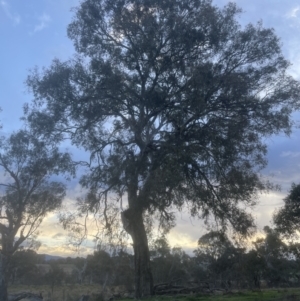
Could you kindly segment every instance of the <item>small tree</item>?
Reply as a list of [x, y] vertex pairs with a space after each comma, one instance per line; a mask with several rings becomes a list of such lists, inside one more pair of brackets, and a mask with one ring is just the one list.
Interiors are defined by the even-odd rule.
[[205, 268], [206, 265], [206, 273], [208, 277], [215, 282], [219, 282], [219, 284], [228, 288], [235, 275], [234, 271], [236, 268], [236, 262], [239, 256], [238, 250], [229, 239], [226, 234], [227, 233], [216, 231], [210, 231], [209, 233], [205, 234], [199, 239], [198, 244], [198, 248], [193, 252], [198, 259], [198, 263], [202, 259], [202, 264]]
[[288, 260], [291, 254], [289, 248], [282, 240], [278, 231], [273, 229], [266, 225], [263, 229], [265, 233], [265, 238], [260, 238], [253, 242], [256, 251], [259, 257], [263, 259], [265, 263], [266, 267], [265, 272], [265, 276], [269, 281], [272, 286], [277, 285], [278, 286], [281, 281], [286, 282], [288, 278], [287, 271], [290, 264]]
[[37, 265], [39, 259], [37, 254], [34, 250], [30, 249], [21, 249], [14, 253], [14, 254], [11, 259], [9, 269], [9, 274], [11, 283], [14, 284], [15, 281], [18, 281], [19, 284], [22, 279], [23, 281], [20, 283], [24, 284], [24, 279], [25, 280], [25, 284], [33, 283], [34, 285], [34, 277], [33, 277], [36, 273], [36, 263]]
[[285, 73], [289, 64], [282, 56], [279, 40], [271, 29], [264, 29], [261, 23], [242, 28], [235, 19], [241, 11], [232, 2], [223, 9], [213, 6], [211, 0], [85, 0], [80, 4], [73, 21], [68, 28], [68, 36], [73, 40], [77, 54], [72, 60], [65, 62], [55, 60], [52, 65], [41, 73], [35, 71], [28, 77], [27, 84], [32, 89], [35, 99], [32, 107], [26, 107], [28, 121], [33, 130], [61, 141], [69, 137], [72, 143], [89, 151], [91, 155], [90, 172], [80, 182], [96, 197], [87, 197], [84, 208], [88, 211], [102, 210], [103, 216], [109, 226], [108, 206], [125, 195], [128, 200], [128, 207], [122, 214], [124, 228], [132, 238], [135, 257], [135, 280], [136, 298], [153, 293], [153, 281], [150, 266], [148, 242], [144, 216], [156, 216], [164, 227], [174, 226], [174, 209], [179, 209], [188, 204], [191, 215], [206, 219], [212, 215], [224, 228], [231, 224], [236, 231], [246, 234], [253, 225], [253, 218], [244, 208], [255, 204], [254, 197], [267, 186], [258, 173], [266, 164], [266, 146], [262, 138], [283, 131], [289, 134], [291, 126], [290, 114], [298, 102], [300, 93], [299, 84]]
[[49, 284], [49, 285], [51, 289], [51, 300], [54, 300], [53, 295], [55, 286], [57, 286], [62, 285], [62, 284], [66, 277], [66, 275], [62, 268], [59, 267], [59, 264], [54, 261], [50, 262], [50, 269], [48, 273], [44, 277], [47, 284]]
[[166, 237], [163, 235], [154, 240], [152, 245], [150, 248], [151, 265], [153, 276], [153, 278], [156, 283], [160, 283], [165, 282], [172, 280], [174, 274], [170, 274], [172, 265], [172, 260], [171, 249], [168, 242]]
[[103, 250], [98, 250], [100, 251], [95, 251], [93, 255], [89, 255], [87, 258], [87, 267], [86, 274], [93, 278], [93, 282], [98, 283], [100, 283], [102, 286], [112, 282], [112, 275], [114, 268], [113, 264], [112, 259], [109, 253], [108, 253]]
[[0, 300], [7, 301], [7, 275], [12, 255], [16, 252], [23, 242], [35, 234], [42, 221], [46, 214], [60, 207], [62, 201], [65, 195], [65, 185], [59, 182], [51, 181], [49, 178], [62, 172], [72, 171], [69, 154], [61, 154], [57, 147], [51, 147], [25, 131], [20, 131], [13, 134], [7, 139], [3, 138], [0, 143], [0, 166], [1, 176], [0, 185], [2, 188], [2, 193], [0, 197], [0, 223], [1, 245], [1, 262], [2, 264], [0, 274], [1, 279], [0, 286]]
[[263, 277], [266, 273], [267, 268], [265, 260], [259, 253], [257, 250], [252, 249], [247, 253], [245, 255], [243, 261], [243, 272], [241, 275], [247, 279], [251, 287], [260, 288], [260, 283], [263, 278]]

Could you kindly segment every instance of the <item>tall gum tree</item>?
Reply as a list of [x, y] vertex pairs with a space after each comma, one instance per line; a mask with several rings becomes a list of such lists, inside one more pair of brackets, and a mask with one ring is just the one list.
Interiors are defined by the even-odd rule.
[[0, 244], [1, 248], [0, 255], [0, 300], [7, 301], [7, 278], [9, 273], [12, 256], [26, 240], [30, 239], [37, 231], [46, 214], [59, 208], [65, 195], [65, 185], [59, 182], [51, 181], [50, 177], [63, 172], [73, 172], [73, 166], [68, 153], [61, 153], [57, 147], [51, 147], [33, 136], [27, 131], [22, 130], [14, 133], [8, 138], [1, 138], [0, 147], [0, 228], [1, 241]]
[[246, 235], [253, 225], [253, 219], [245, 208], [254, 205], [257, 193], [267, 188], [267, 184], [260, 175], [260, 170], [266, 166], [266, 147], [263, 138], [282, 131], [289, 134], [292, 123], [289, 115], [298, 106], [299, 84], [285, 73], [289, 65], [282, 55], [279, 40], [272, 29], [264, 29], [261, 23], [241, 27], [236, 20], [241, 11], [231, 2], [221, 10], [208, 0], [86, 0], [76, 9], [74, 18], [68, 29], [68, 36], [73, 42], [77, 53], [74, 58], [64, 62], [55, 59], [50, 67], [41, 71], [35, 70], [28, 76], [27, 83], [34, 96], [32, 104], [26, 107], [27, 120], [33, 130], [59, 141], [69, 138], [73, 144], [90, 152], [90, 172], [81, 179], [81, 184], [90, 190], [93, 197], [86, 197], [87, 210], [103, 209], [103, 217], [109, 222], [106, 209], [109, 204], [125, 195], [128, 199], [128, 207], [122, 214], [123, 225], [132, 238], [135, 257], [135, 286], [137, 298], [153, 292], [153, 286], [144, 216], [157, 214], [163, 227], [174, 224], [174, 211], [187, 205], [192, 215], [203, 219], [213, 216], [225, 228], [231, 224], [236, 231]]

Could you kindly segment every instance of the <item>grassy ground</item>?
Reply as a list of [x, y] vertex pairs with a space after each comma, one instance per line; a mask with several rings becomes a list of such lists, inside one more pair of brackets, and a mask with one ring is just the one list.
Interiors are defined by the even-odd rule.
[[[203, 295], [199, 294], [182, 296], [159, 296], [145, 299], [145, 301], [291, 301], [295, 300], [300, 301], [300, 289], [294, 289], [266, 289], [259, 291], [251, 291], [235, 292], [223, 295], [219, 294], [209, 295]], [[45, 301], [78, 301], [81, 295], [91, 295], [90, 301], [105, 301], [99, 294], [101, 291], [101, 286], [97, 285], [85, 285], [67, 285], [54, 287], [53, 295], [50, 286], [23, 286], [19, 285], [10, 287], [9, 292], [14, 293], [25, 291], [29, 291], [33, 293], [42, 293]], [[132, 301], [132, 299], [127, 299], [123, 298], [122, 301]]]
[[85, 284], [81, 285], [74, 284], [76, 285], [69, 285], [55, 286], [52, 293], [51, 287], [46, 285], [35, 286], [33, 285], [27, 286], [29, 285], [14, 285], [9, 287], [8, 291], [12, 294], [20, 292], [29, 292], [38, 294], [42, 292], [43, 301], [78, 301], [81, 295], [89, 295], [94, 297], [89, 300], [94, 301], [104, 301], [102, 300], [97, 300], [97, 296], [101, 291], [101, 286], [97, 285], [89, 285]]
[[300, 289], [275, 289], [277, 290], [271, 289], [268, 289], [259, 291], [251, 292], [253, 291], [236, 292], [228, 294], [222, 295], [217, 295], [217, 294], [209, 296], [200, 295], [200, 294], [196, 295], [192, 295], [180, 298], [172, 297], [166, 297], [157, 299], [157, 301], [280, 301], [295, 300], [300, 301]]

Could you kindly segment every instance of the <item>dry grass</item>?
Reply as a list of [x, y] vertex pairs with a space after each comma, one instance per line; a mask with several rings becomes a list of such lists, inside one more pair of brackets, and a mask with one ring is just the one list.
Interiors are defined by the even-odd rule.
[[37, 294], [42, 293], [43, 299], [45, 301], [77, 301], [81, 295], [88, 295], [92, 296], [91, 301], [104, 301], [100, 294], [103, 288], [99, 285], [95, 285], [81, 284], [83, 285], [75, 284], [72, 285], [67, 285], [55, 286], [52, 295], [51, 287], [48, 285], [41, 285], [37, 286], [33, 285], [27, 286], [29, 285], [14, 285], [9, 287], [9, 293], [28, 292], [35, 293]]
[[[81, 295], [90, 295], [89, 301], [107, 301], [114, 294], [125, 292], [124, 287], [115, 287], [109, 290], [107, 290], [105, 296], [101, 295], [102, 287], [99, 285], [93, 285], [83, 284], [81, 285], [76, 284], [72, 285], [63, 285], [54, 287], [53, 295], [50, 286], [36, 286], [14, 285], [9, 288], [9, 293], [16, 293], [25, 291], [39, 294], [42, 293], [45, 301], [78, 301]], [[300, 300], [300, 289], [291, 289], [266, 289], [259, 291], [246, 291], [223, 295], [200, 295], [202, 294], [179, 296], [157, 296], [143, 300], [146, 301], [285, 301]], [[119, 300], [128, 301], [125, 297]]]

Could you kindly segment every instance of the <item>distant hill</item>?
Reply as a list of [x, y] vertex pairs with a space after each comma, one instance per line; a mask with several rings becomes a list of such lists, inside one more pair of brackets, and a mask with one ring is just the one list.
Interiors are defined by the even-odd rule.
[[61, 256], [50, 255], [46, 254], [38, 254], [40, 258], [41, 257], [43, 260], [47, 261], [54, 260], [62, 259], [66, 257]]

